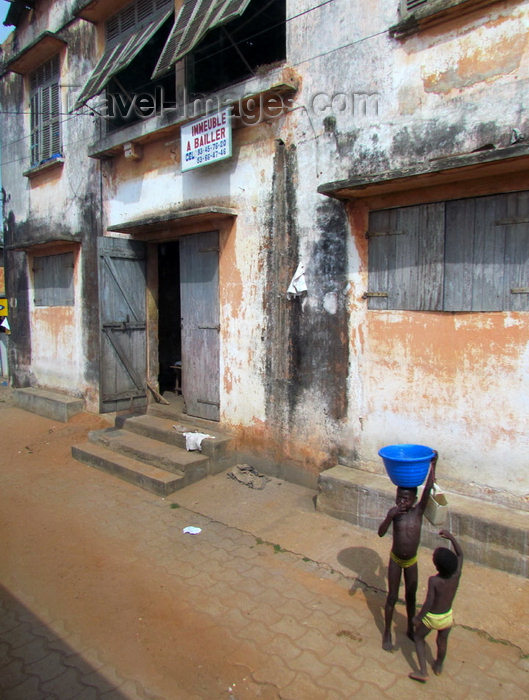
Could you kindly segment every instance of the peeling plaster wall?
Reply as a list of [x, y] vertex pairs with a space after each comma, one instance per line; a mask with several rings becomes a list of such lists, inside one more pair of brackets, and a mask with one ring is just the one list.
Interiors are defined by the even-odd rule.
[[[441, 454], [442, 473], [449, 485], [464, 492], [499, 494], [506, 492], [523, 501], [529, 492], [526, 455], [529, 436], [527, 432], [529, 328], [527, 313], [472, 313], [368, 312], [360, 296], [367, 288], [367, 207], [354, 202], [349, 210], [352, 236], [349, 261], [351, 278], [349, 407], [348, 420], [341, 436], [341, 462], [382, 473], [384, 469], [376, 453], [382, 445], [397, 442], [416, 442], [434, 445]], [[528, 40], [529, 6], [528, 2], [502, 2], [397, 42], [382, 34], [356, 50], [357, 70], [349, 82], [342, 73], [346, 87], [359, 75], [369, 75], [374, 89], [380, 91], [379, 114], [372, 124], [360, 129], [340, 111], [335, 114], [335, 159], [329, 156], [327, 172], [338, 179], [395, 168], [414, 166], [433, 158], [468, 152], [485, 146], [502, 147], [510, 144], [513, 127], [529, 139], [529, 121], [527, 115], [529, 52]], [[465, 197], [465, 184], [460, 185], [459, 196]], [[382, 3], [387, 10], [392, 3]]]
[[[42, 385], [68, 391], [79, 386], [81, 377], [80, 368], [80, 355], [79, 350], [82, 346], [82, 304], [75, 304], [71, 306], [36, 306], [30, 294], [30, 331], [32, 339], [32, 372]], [[74, 256], [74, 287], [79, 295], [80, 261], [79, 251], [70, 247], [57, 249], [52, 252], [56, 253], [72, 251]], [[28, 264], [32, 264], [33, 259], [31, 256]], [[30, 271], [30, 281], [33, 276]]]
[[[146, 145], [142, 160], [134, 163], [119, 158], [106, 168], [106, 222], [124, 221], [174, 207], [220, 204], [238, 209], [237, 221], [222, 245], [220, 268], [221, 290], [221, 419], [235, 431], [241, 448], [256, 459], [267, 457], [269, 465], [292, 464], [296, 478], [313, 484], [320, 470], [339, 461], [370, 470], [383, 470], [376, 451], [384, 443], [411, 439], [434, 444], [442, 453], [444, 473], [455, 483], [475, 481], [494, 490], [506, 489], [520, 495], [529, 489], [524, 471], [525, 437], [527, 337], [524, 314], [465, 314], [369, 313], [361, 297], [367, 286], [367, 209], [359, 204], [347, 212], [345, 205], [317, 194], [318, 184], [420, 163], [490, 145], [508, 146], [513, 127], [529, 135], [527, 108], [529, 2], [499, 2], [400, 41], [390, 37], [387, 29], [398, 21], [396, 0], [367, 5], [359, 0], [338, 0], [318, 8], [309, 0], [288, 1], [288, 66], [298, 86], [291, 113], [267, 124], [235, 130], [233, 159], [181, 176], [178, 140]], [[286, 290], [299, 262], [305, 263], [308, 292], [299, 298], [287, 299]]]
[[[88, 116], [65, 120], [63, 139], [69, 150], [61, 173], [30, 182], [15, 175], [4, 180], [12, 201], [8, 208], [10, 240], [45, 228], [83, 233], [79, 278], [83, 301], [82, 315], [66, 320], [70, 334], [80, 346], [59, 378], [46, 363], [46, 333], [20, 316], [13, 334], [21, 381], [64, 383], [67, 376], [84, 391], [95, 393], [97, 382], [97, 283], [94, 233], [113, 225], [182, 207], [225, 206], [238, 210], [235, 222], [221, 230], [220, 261], [221, 345], [221, 420], [233, 430], [240, 450], [278, 473], [314, 486], [319, 471], [339, 461], [368, 470], [383, 471], [376, 451], [384, 443], [407, 440], [430, 443], [441, 452], [444, 475], [456, 484], [478, 483], [493, 491], [507, 490], [521, 497], [529, 491], [525, 457], [529, 339], [525, 314], [368, 312], [362, 294], [367, 288], [367, 206], [355, 201], [350, 206], [316, 193], [321, 184], [403, 167], [422, 167], [430, 161], [480, 149], [509, 145], [514, 128], [529, 140], [528, 96], [529, 76], [529, 0], [503, 0], [400, 40], [391, 38], [388, 29], [398, 21], [398, 0], [367, 3], [361, 0], [287, 0], [287, 69], [275, 68], [273, 82], [292, 82], [298, 87], [289, 113], [271, 121], [235, 129], [232, 159], [181, 175], [178, 132], [163, 132], [143, 144], [140, 161], [114, 156], [101, 164], [87, 158], [85, 146], [96, 144], [99, 125]], [[82, 86], [96, 58], [97, 30], [85, 22], [71, 25], [65, 82]], [[39, 19], [24, 29], [28, 37], [61, 20], [71, 2], [41, 3]], [[22, 253], [12, 253], [11, 289], [23, 306], [28, 285]], [[12, 160], [27, 159], [27, 145], [17, 136], [15, 119], [5, 121]], [[307, 293], [289, 300], [285, 292], [300, 261], [306, 268]], [[6, 97], [24, 106], [23, 79], [11, 76], [2, 82]], [[77, 93], [64, 90], [64, 99], [70, 105]], [[467, 196], [464, 184], [449, 196]], [[494, 192], [490, 184], [471, 195]]]
[[[1, 100], [8, 113], [3, 115], [2, 156], [3, 165], [2, 180], [6, 193], [6, 284], [11, 310], [10, 362], [11, 380], [16, 387], [32, 385], [62, 389], [87, 398], [87, 406], [93, 410], [98, 409], [98, 322], [96, 238], [100, 229], [100, 200], [99, 165], [86, 157], [86, 146], [96, 138], [98, 126], [90, 113], [69, 113], [75, 95], [70, 86], [82, 85], [94, 60], [96, 45], [94, 27], [85, 21], [66, 24], [71, 18], [71, 2], [39, 2], [16, 31], [16, 45], [7, 52], [6, 58], [23, 49], [44, 31], [59, 31], [69, 47], [60, 51], [61, 73], [61, 138], [65, 163], [27, 178], [21, 173], [31, 169], [30, 154], [29, 77], [10, 73], [1, 80]], [[82, 244], [75, 268], [75, 307], [33, 307], [31, 263], [32, 245], [40, 245], [40, 255], [57, 252], [57, 242], [61, 240], [76, 239]]]
[[414, 442], [431, 445], [440, 451], [444, 483], [463, 492], [477, 493], [483, 490], [490, 495], [507, 493], [520, 499], [527, 493], [526, 455], [529, 442], [526, 417], [529, 407], [529, 325], [526, 313], [448, 313], [392, 311], [366, 311], [361, 295], [367, 287], [367, 243], [363, 235], [367, 229], [367, 211], [360, 206], [352, 208], [351, 223], [354, 245], [360, 258], [360, 275], [353, 280], [351, 299], [351, 354], [354, 359], [357, 385], [356, 399], [351, 401], [349, 443], [356, 446], [352, 454], [344, 447], [342, 461], [383, 474], [383, 467], [376, 453], [383, 444]]
[[[318, 216], [320, 204], [310, 199], [313, 185], [387, 170], [424, 165], [427, 160], [510, 144], [514, 128], [529, 140], [527, 109], [529, 77], [529, 2], [499, 2], [401, 40], [391, 39], [386, 29], [397, 22], [397, 2], [387, 1], [374, 6], [359, 2], [337, 3], [303, 15], [290, 34], [292, 44], [291, 63], [302, 77], [302, 88], [296, 97], [297, 123], [289, 122], [299, 150], [298, 220], [300, 256], [310, 261], [310, 242], [319, 239], [323, 244], [325, 233]], [[368, 312], [361, 295], [367, 288], [367, 208], [358, 202], [349, 209], [349, 222], [335, 228], [334, 245], [341, 229], [352, 233], [346, 244], [348, 264], [343, 276], [348, 299], [346, 314], [349, 341], [346, 415], [340, 419], [316, 408], [334, 388], [331, 379], [319, 387], [316, 376], [303, 396], [306, 411], [297, 411], [293, 433], [305, 433], [308, 444], [316, 434], [330, 457], [336, 455], [340, 462], [383, 473], [377, 449], [390, 442], [416, 441], [434, 445], [442, 455], [443, 474], [455, 489], [511, 493], [518, 498], [529, 494], [529, 481], [526, 468], [529, 329], [527, 314], [433, 314], [405, 312]], [[303, 308], [323, 302], [313, 278]], [[337, 285], [341, 270], [327, 270], [327, 281]], [[312, 3], [295, 3], [294, 13], [306, 10]], [[493, 193], [490, 185], [470, 194]], [[344, 381], [339, 371], [334, 374], [336, 384]], [[464, 183], [455, 196], [466, 196]], [[311, 450], [315, 464], [318, 460], [316, 449]], [[350, 19], [344, 32], [344, 16]]]

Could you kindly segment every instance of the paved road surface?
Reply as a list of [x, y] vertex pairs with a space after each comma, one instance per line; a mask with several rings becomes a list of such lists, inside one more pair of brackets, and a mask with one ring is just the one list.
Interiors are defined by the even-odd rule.
[[[187, 700], [250, 699], [318, 700], [417, 697], [515, 699], [529, 697], [527, 619], [528, 581], [467, 563], [455, 607], [457, 624], [451, 634], [445, 672], [424, 687], [408, 679], [407, 673], [416, 666], [413, 646], [405, 636], [404, 606], [400, 604], [395, 615], [396, 649], [390, 654], [380, 648], [388, 541], [314, 511], [312, 491], [272, 479], [263, 491], [253, 491], [220, 474], [163, 500], [70, 459], [69, 445], [82, 440], [88, 429], [101, 426], [102, 419], [84, 414], [65, 425], [12, 408], [5, 393], [0, 396], [0, 417], [4, 434], [0, 481], [0, 698], [27, 700], [82, 698]], [[422, 552], [420, 597], [431, 568], [429, 552]], [[197, 536], [182, 533], [187, 524], [202, 528]]]

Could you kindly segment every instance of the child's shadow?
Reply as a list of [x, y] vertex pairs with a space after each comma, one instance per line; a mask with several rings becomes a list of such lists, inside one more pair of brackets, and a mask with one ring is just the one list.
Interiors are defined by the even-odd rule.
[[[387, 592], [387, 563], [384, 562], [376, 551], [365, 547], [349, 547], [340, 551], [337, 558], [341, 565], [348, 568], [355, 576], [354, 582], [349, 592], [353, 597], [359, 589], [364, 593], [367, 605], [372, 615], [381, 637], [384, 630], [384, 609]], [[409, 663], [413, 666], [412, 659], [413, 643], [406, 637], [405, 633], [407, 622], [406, 616], [402, 614], [395, 607], [393, 620], [394, 638], [394, 650], [401, 648]]]
[[337, 558], [341, 565], [348, 568], [355, 576], [354, 583], [350, 590], [350, 595], [354, 596], [358, 590], [362, 590], [365, 596], [367, 604], [377, 626], [382, 634], [384, 627], [384, 608], [386, 593], [386, 567], [378, 553], [371, 549], [364, 547], [348, 547], [339, 552]]

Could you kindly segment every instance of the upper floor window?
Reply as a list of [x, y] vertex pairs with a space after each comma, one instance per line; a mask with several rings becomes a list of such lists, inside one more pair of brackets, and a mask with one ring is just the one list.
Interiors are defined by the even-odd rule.
[[368, 308], [437, 311], [529, 311], [529, 191], [479, 197], [375, 211], [370, 214], [368, 237], [368, 271], [369, 277]]
[[[213, 91], [255, 75], [261, 68], [286, 59], [286, 0], [184, 0], [171, 29], [168, 22], [174, 8], [174, 0], [136, 0], [106, 21], [106, 50], [78, 97], [75, 107], [79, 107], [106, 88], [107, 93], [106, 110], [111, 129], [154, 114], [162, 98], [165, 105], [175, 104], [177, 88], [187, 87], [187, 98], [194, 99], [196, 95]], [[185, 58], [185, 74], [175, 74], [175, 65]]]
[[[108, 19], [105, 25], [105, 51], [83, 88], [74, 107], [79, 107], [106, 88], [106, 112], [110, 129], [134, 122], [153, 111], [156, 98], [156, 89], [164, 88], [164, 100], [175, 100], [175, 85], [174, 76], [166, 76], [153, 81], [151, 76], [171, 27], [170, 19], [174, 10], [174, 0], [136, 0]], [[147, 110], [144, 115], [142, 109]]]
[[260, 68], [286, 59], [286, 49], [285, 4], [284, 0], [252, 0], [243, 14], [226, 25], [222, 25], [210, 31], [193, 51], [186, 57], [186, 85], [191, 95], [214, 91], [252, 76]]
[[30, 74], [30, 102], [31, 136], [31, 166], [36, 166], [51, 158], [61, 155], [61, 138], [60, 95], [59, 83], [60, 69], [59, 55], [56, 55]]

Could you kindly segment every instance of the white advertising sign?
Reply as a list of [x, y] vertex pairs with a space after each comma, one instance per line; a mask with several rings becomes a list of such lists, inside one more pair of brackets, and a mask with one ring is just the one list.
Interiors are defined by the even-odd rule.
[[232, 136], [230, 107], [219, 112], [204, 117], [181, 127], [181, 138], [182, 168], [183, 172], [200, 167], [231, 157], [232, 153]]

